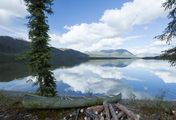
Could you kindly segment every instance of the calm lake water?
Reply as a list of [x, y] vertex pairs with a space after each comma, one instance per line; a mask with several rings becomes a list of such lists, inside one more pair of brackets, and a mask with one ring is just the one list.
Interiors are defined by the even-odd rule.
[[[93, 60], [82, 64], [74, 66], [70, 68], [58, 68], [53, 71], [56, 79], [57, 85], [58, 94], [67, 95], [83, 96], [88, 95], [112, 95], [117, 94], [120, 92], [123, 94], [123, 98], [135, 99], [151, 99], [162, 96], [166, 99], [171, 100], [176, 100], [176, 68], [170, 66], [170, 65], [167, 61], [153, 60]], [[8, 90], [34, 92], [37, 88], [37, 86], [34, 86], [32, 81], [28, 81], [33, 78], [25, 74], [23, 69], [21, 69], [21, 75], [14, 72], [19, 68], [12, 65], [11, 71], [4, 69], [0, 71], [0, 90]]]

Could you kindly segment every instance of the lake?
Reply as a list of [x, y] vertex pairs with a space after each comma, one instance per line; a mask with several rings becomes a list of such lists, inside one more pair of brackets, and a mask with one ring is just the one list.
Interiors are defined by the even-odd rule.
[[[96, 95], [102, 96], [103, 95], [114, 95], [120, 92], [122, 93], [124, 99], [153, 99], [157, 97], [162, 97], [168, 100], [176, 100], [176, 68], [170, 66], [170, 65], [167, 61], [155, 60], [144, 60], [140, 59], [136, 60], [130, 59], [123, 60], [91, 60], [87, 62], [71, 67], [64, 67], [58, 68], [53, 70], [55, 78], [56, 78], [57, 88], [58, 94], [63, 95], [85, 96]], [[17, 64], [13, 65], [14, 64], [6, 65], [0, 65], [1, 70], [0, 71], [0, 90], [7, 90], [33, 92], [37, 89], [37, 86], [34, 86], [33, 81], [35, 81], [35, 78], [33, 78], [21, 67]], [[10, 69], [4, 69], [8, 67]]]

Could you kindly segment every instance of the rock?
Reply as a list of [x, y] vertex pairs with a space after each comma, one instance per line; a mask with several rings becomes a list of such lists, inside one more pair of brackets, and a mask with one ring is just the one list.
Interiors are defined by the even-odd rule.
[[45, 118], [45, 120], [53, 120], [50, 118]]
[[34, 115], [33, 120], [38, 120], [38, 118], [39, 117], [35, 116]]
[[172, 113], [175, 117], [176, 115], [176, 111], [174, 110], [172, 110]]
[[11, 116], [8, 115], [4, 116], [4, 120], [8, 119], [8, 118]]
[[24, 116], [28, 118], [32, 117], [32, 115], [31, 114], [27, 114], [27, 115]]

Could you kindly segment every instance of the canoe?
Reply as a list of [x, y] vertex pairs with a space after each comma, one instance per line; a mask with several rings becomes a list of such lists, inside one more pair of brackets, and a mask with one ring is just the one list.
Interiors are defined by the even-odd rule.
[[121, 100], [122, 94], [121, 96], [121, 92], [120, 94], [111, 96], [99, 97], [69, 97], [69, 99], [64, 99], [61, 97], [45, 97], [34, 95], [28, 94], [24, 96], [22, 103], [25, 108], [30, 109], [59, 109], [72, 108], [85, 107], [97, 105], [103, 104], [103, 101], [107, 101], [109, 103], [115, 103]]

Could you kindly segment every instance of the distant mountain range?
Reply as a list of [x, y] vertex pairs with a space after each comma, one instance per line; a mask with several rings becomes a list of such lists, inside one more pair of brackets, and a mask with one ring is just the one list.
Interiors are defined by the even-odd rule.
[[[30, 43], [26, 41], [20, 39], [16, 39], [8, 36], [0, 36], [0, 63], [6, 63], [17, 61], [16, 58], [18, 56], [30, 50]], [[65, 50], [57, 49], [52, 47], [51, 50], [52, 50], [51, 54], [52, 56], [51, 63], [56, 64], [62, 65], [66, 65], [66, 64], [70, 65], [82, 62], [83, 61], [87, 61], [89, 58], [89, 56], [85, 54], [75, 50], [69, 49], [63, 49]]]
[[[26, 40], [17, 39], [7, 36], [0, 36], [0, 73], [1, 73], [0, 77], [0, 81], [7, 81], [11, 80], [15, 78], [21, 78], [30, 75], [30, 72], [29, 72], [25, 63], [16, 59], [18, 56], [30, 50], [30, 42], [24, 41]], [[109, 50], [104, 50], [93, 52], [83, 53], [75, 50], [69, 49], [58, 49], [51, 47], [52, 52], [51, 53], [52, 57], [51, 61], [50, 61], [52, 65], [52, 69], [54, 69], [60, 67], [71, 67], [87, 61], [90, 59], [103, 59], [132, 58], [136, 58], [134, 54], [133, 54], [127, 50], [123, 49]], [[109, 65], [121, 67], [124, 67], [131, 63], [132, 60], [112, 60], [111, 64], [107, 64], [106, 61], [99, 60], [91, 61], [91, 63], [93, 63], [100, 64], [104, 66]], [[142, 59], [158, 59], [158, 57], [145, 57]], [[125, 63], [124, 65], [124, 61], [126, 61]]]
[[92, 58], [135, 58], [136, 56], [127, 50], [125, 49], [111, 49], [107, 50], [103, 50], [99, 51], [87, 52], [88, 55]]
[[[17, 60], [17, 57], [30, 50], [30, 42], [25, 41], [20, 39], [16, 39], [8, 36], [0, 36], [0, 77], [0, 81], [7, 81], [11, 80], [15, 78], [22, 78], [27, 76], [30, 75], [30, 71], [28, 69], [25, 61], [23, 61]], [[70, 49], [57, 49], [52, 47], [51, 50], [53, 51], [51, 52], [52, 58], [50, 62], [52, 65], [52, 69], [54, 69], [60, 67], [71, 67], [77, 65], [78, 65], [83, 62], [85, 62], [89, 60], [89, 56], [81, 52]]]
[[[126, 58], [124, 59], [133, 58], [139, 58], [129, 51], [125, 49], [113, 49], [96, 51], [83, 53], [72, 49], [59, 49], [52, 47], [51, 50], [52, 50], [51, 54], [52, 56], [51, 63], [52, 63], [58, 66], [72, 66], [78, 64], [82, 62], [88, 61], [90, 59], [121, 59]], [[0, 63], [2, 63], [17, 62], [16, 57], [30, 50], [30, 42], [28, 42], [24, 40], [14, 38], [7, 36], [0, 36]], [[155, 59], [159, 57], [157, 57], [143, 57], [143, 59]]]

